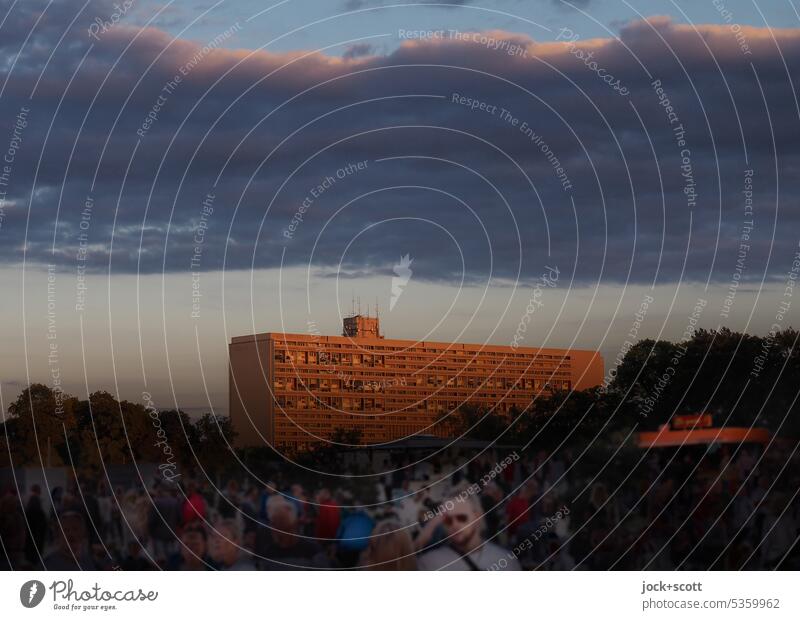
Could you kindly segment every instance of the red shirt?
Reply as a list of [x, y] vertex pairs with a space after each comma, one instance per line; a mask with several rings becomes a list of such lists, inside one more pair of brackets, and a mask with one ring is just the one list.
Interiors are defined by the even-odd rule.
[[198, 493], [195, 493], [188, 497], [182, 508], [182, 513], [183, 523], [186, 524], [196, 519], [205, 519], [206, 515], [206, 504], [202, 495]]
[[508, 503], [506, 508], [506, 512], [509, 524], [508, 529], [509, 533], [513, 535], [522, 522], [527, 519], [527, 514], [524, 513], [528, 508], [528, 502], [517, 495], [512, 498]]
[[338, 531], [340, 523], [340, 507], [330, 501], [322, 503], [319, 507], [319, 511], [316, 522], [316, 529], [315, 534], [317, 538], [324, 539], [335, 539]]

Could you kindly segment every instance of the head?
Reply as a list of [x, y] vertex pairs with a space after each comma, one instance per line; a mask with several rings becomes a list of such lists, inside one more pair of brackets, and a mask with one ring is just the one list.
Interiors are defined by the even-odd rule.
[[267, 501], [267, 513], [270, 525], [272, 529], [271, 534], [273, 539], [279, 546], [286, 547], [292, 546], [297, 540], [296, 536], [298, 523], [298, 516], [297, 511], [294, 505], [282, 496], [274, 495]]
[[138, 558], [142, 549], [141, 544], [135, 540], [131, 540], [128, 544], [128, 555], [132, 558]]
[[242, 534], [236, 521], [232, 519], [223, 519], [215, 525], [211, 541], [211, 555], [214, 560], [224, 567], [229, 567], [233, 565], [238, 561], [241, 549], [242, 538]]
[[58, 547], [61, 552], [69, 555], [80, 556], [86, 551], [87, 537], [86, 523], [83, 514], [77, 512], [69, 511], [61, 514], [59, 518], [60, 528], [59, 526]]
[[474, 549], [482, 542], [483, 512], [476, 496], [465, 493], [457, 488], [445, 501], [443, 505], [444, 510], [442, 518], [448, 542], [456, 548], [465, 552]]
[[598, 507], [604, 504], [608, 497], [608, 493], [604, 484], [600, 483], [596, 483], [592, 488], [590, 501], [594, 507]]
[[206, 530], [200, 522], [195, 521], [186, 526], [181, 535], [181, 554], [184, 560], [188, 563], [198, 563], [205, 557], [208, 545]]
[[380, 522], [373, 531], [369, 545], [362, 558], [361, 565], [370, 570], [416, 570], [415, 549], [408, 531], [401, 526], [399, 522], [392, 520]]

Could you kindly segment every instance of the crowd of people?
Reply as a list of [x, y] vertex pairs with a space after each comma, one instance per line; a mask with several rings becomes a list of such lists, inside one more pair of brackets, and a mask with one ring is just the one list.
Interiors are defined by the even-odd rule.
[[795, 451], [762, 450], [753, 446], [694, 447], [627, 454], [623, 463], [612, 459], [596, 464], [571, 452], [460, 451], [455, 449], [427, 460], [403, 454], [386, 460], [377, 477], [324, 478], [325, 482], [285, 480], [277, 471], [272, 480], [232, 479], [221, 486], [198, 476], [176, 484], [162, 479], [145, 486], [113, 487], [93, 479], [46, 490], [35, 484], [18, 496], [14, 487], [0, 491], [0, 565], [7, 569], [172, 570], [245, 570], [356, 569], [402, 570], [735, 569], [800, 568], [798, 483]]

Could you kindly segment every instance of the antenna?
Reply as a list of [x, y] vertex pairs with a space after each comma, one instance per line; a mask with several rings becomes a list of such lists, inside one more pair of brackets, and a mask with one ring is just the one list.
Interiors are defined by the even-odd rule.
[[361, 315], [361, 303], [360, 296], [358, 296], [358, 315]]
[[354, 316], [355, 314], [355, 299], [354, 290], [352, 293], [352, 307], [351, 316]]

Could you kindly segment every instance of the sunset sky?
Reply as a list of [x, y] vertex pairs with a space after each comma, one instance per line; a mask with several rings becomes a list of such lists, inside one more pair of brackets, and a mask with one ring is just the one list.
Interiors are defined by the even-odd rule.
[[[61, 383], [78, 397], [102, 389], [136, 402], [147, 389], [160, 407], [227, 409], [227, 344], [232, 336], [261, 331], [338, 333], [355, 296], [373, 311], [377, 298], [385, 334], [398, 338], [509, 344], [532, 296], [538, 301], [524, 344], [602, 350], [608, 369], [636, 326], [635, 337], [679, 339], [699, 299], [705, 304], [698, 324], [765, 334], [774, 325], [782, 303], [790, 303], [780, 326], [799, 325], [800, 298], [787, 287], [800, 242], [800, 103], [800, 18], [790, 2], [483, 0], [445, 3], [372, 0], [192, 2], [2, 0], [0, 8], [0, 391], [3, 411], [29, 382]], [[398, 263], [408, 255], [411, 275], [390, 311]], [[542, 274], [558, 269], [555, 286], [541, 285]]]

